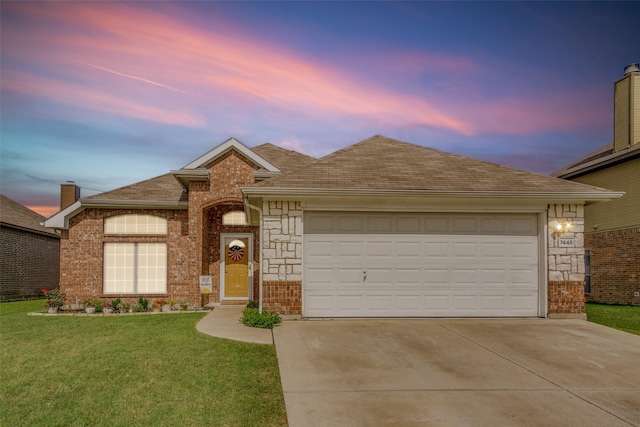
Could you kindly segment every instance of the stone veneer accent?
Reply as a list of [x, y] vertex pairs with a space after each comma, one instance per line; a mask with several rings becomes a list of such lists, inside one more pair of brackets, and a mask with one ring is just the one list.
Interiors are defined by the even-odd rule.
[[303, 233], [302, 210], [300, 202], [290, 201], [269, 201], [264, 203], [263, 210], [263, 276], [263, 303], [268, 310], [276, 311], [281, 314], [302, 314], [302, 251]]
[[[584, 256], [584, 205], [570, 204], [548, 206], [548, 260], [548, 317], [563, 317], [586, 318], [585, 309], [584, 280], [585, 267]], [[569, 222], [573, 225], [569, 231], [561, 234], [556, 232], [553, 224], [557, 222], [565, 223]], [[560, 247], [559, 241], [563, 239], [573, 239], [573, 247]]]

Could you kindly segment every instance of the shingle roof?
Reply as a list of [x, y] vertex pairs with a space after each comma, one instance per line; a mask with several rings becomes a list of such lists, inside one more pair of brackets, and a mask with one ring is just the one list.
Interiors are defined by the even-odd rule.
[[266, 143], [252, 148], [250, 149], [274, 165], [283, 172], [298, 169], [316, 161], [315, 158], [295, 151], [282, 148], [269, 143]]
[[188, 199], [187, 193], [170, 172], [169, 173], [139, 182], [120, 188], [84, 198], [81, 200], [118, 200], [135, 201], [186, 202]]
[[544, 192], [608, 191], [599, 188], [520, 170], [416, 145], [377, 135], [326, 156], [300, 170], [285, 173], [255, 185], [260, 188], [398, 190], [470, 191], [521, 191]]
[[[188, 202], [188, 196], [184, 189], [171, 173], [168, 173], [163, 175], [95, 195], [84, 198], [82, 200], [108, 200], [129, 201]], [[293, 170], [306, 165], [316, 160], [315, 158], [267, 143], [250, 149], [277, 167], [282, 171]]]
[[41, 224], [46, 218], [4, 195], [0, 195], [0, 223], [5, 226], [11, 226], [44, 234], [58, 236], [53, 229], [42, 226]]

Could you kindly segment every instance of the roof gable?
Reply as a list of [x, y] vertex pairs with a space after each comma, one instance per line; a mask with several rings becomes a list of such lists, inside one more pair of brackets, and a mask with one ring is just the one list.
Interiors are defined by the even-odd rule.
[[202, 168], [224, 154], [231, 150], [236, 150], [258, 166], [258, 167], [267, 171], [276, 173], [281, 171], [270, 162], [250, 149], [235, 138], [229, 138], [229, 139], [191, 162], [181, 169], [184, 170]]

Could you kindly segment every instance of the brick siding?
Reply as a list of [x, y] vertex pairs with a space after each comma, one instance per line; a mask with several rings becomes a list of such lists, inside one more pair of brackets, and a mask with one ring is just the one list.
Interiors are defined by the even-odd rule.
[[302, 314], [302, 281], [265, 281], [263, 284], [263, 306], [266, 310], [278, 313], [282, 315], [298, 315]]
[[0, 230], [0, 301], [18, 300], [37, 297], [42, 297], [42, 288], [53, 289], [58, 287], [60, 250], [60, 239], [56, 237], [2, 226]]
[[586, 318], [585, 311], [585, 306], [584, 281], [549, 281], [548, 286], [548, 293], [549, 297], [548, 308], [548, 317], [552, 318], [557, 317], [571, 317]]
[[[255, 166], [241, 155], [234, 152], [229, 152], [207, 165], [210, 172], [210, 182], [192, 181], [189, 187], [189, 210], [155, 209], [88, 209], [71, 218], [69, 230], [63, 230], [61, 237], [61, 257], [60, 282], [62, 290], [67, 293], [68, 303], [72, 305], [79, 304], [87, 298], [94, 297], [109, 299], [120, 298], [124, 301], [135, 303], [139, 295], [126, 294], [116, 295], [103, 293], [103, 247], [105, 242], [167, 242], [167, 292], [163, 294], [143, 294], [147, 298], [168, 298], [194, 306], [199, 306], [202, 302], [199, 284], [199, 275], [212, 275], [213, 291], [208, 298], [208, 302], [220, 302], [220, 233], [254, 233], [254, 269], [258, 269], [258, 227], [246, 226], [222, 226], [222, 215], [231, 210], [243, 210], [241, 188], [254, 183]], [[124, 214], [149, 214], [167, 219], [168, 235], [104, 235], [104, 219], [111, 216]], [[258, 296], [258, 274], [254, 274], [253, 295]]]
[[588, 301], [612, 304], [640, 305], [640, 296], [634, 296], [634, 292], [640, 293], [640, 227], [592, 233], [585, 234], [585, 249], [591, 250], [591, 293], [586, 297]]

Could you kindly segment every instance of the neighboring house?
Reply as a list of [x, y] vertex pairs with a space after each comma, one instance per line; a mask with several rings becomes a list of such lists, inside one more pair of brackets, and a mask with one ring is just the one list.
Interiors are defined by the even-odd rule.
[[61, 229], [61, 287], [73, 301], [91, 297], [134, 299], [141, 295], [150, 298], [169, 298], [195, 305], [201, 303], [201, 275], [211, 283], [210, 302], [225, 304], [259, 300], [267, 310], [308, 317], [403, 317], [407, 316], [584, 317], [583, 205], [618, 198], [622, 193], [496, 165], [379, 136], [375, 136], [317, 160], [267, 143], [251, 149], [232, 138], [177, 171], [105, 193], [80, 199], [46, 221], [47, 226]]
[[587, 285], [585, 289], [589, 301], [613, 304], [629, 304], [640, 305], [640, 67], [636, 63], [625, 68], [625, 75], [614, 84], [614, 140], [553, 174], [553, 176], [573, 181], [607, 188], [625, 192], [625, 196], [610, 203], [593, 205], [585, 207], [585, 248], [587, 256]]
[[58, 287], [60, 254], [60, 239], [53, 229], [44, 227], [41, 223], [45, 221], [44, 217], [3, 195], [0, 195], [0, 301], [20, 300], [42, 296], [42, 288], [51, 289]]

